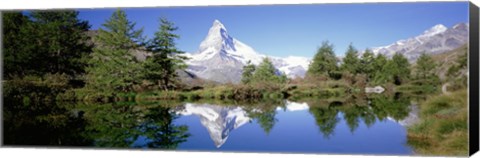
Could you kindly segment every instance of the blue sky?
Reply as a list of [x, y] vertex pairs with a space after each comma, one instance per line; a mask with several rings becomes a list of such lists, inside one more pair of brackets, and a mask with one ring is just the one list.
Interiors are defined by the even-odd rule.
[[[176, 42], [179, 49], [189, 52], [195, 52], [201, 42], [205, 37], [214, 20], [218, 19], [223, 23], [231, 36], [254, 48], [258, 52], [273, 56], [285, 57], [290, 55], [312, 57], [323, 41], [328, 40], [335, 45], [335, 53], [342, 56], [350, 42], [358, 49], [363, 49], [371, 47], [388, 45], [398, 40], [415, 36], [437, 24], [442, 24], [449, 27], [462, 22], [468, 22], [468, 2], [421, 2], [419, 3], [387, 3], [331, 4], [299, 5], [272, 5], [250, 6], [220, 6], [198, 7], [170, 7], [148, 8], [126, 8], [127, 17], [132, 21], [136, 22], [138, 28], [143, 27], [145, 36], [152, 37], [159, 25], [158, 21], [159, 17], [165, 17], [175, 23], [180, 29], [175, 32], [182, 37]], [[79, 17], [90, 22], [92, 29], [98, 29], [111, 15], [115, 9], [81, 9]]]

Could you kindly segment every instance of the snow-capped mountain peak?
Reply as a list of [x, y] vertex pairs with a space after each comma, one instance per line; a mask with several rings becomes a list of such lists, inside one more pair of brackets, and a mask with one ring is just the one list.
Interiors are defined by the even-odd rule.
[[[243, 43], [229, 35], [226, 28], [219, 20], [215, 20], [210, 28], [208, 33], [204, 40], [201, 42], [198, 52], [191, 54], [188, 53], [185, 55], [191, 59], [187, 63], [189, 66], [188, 70], [201, 78], [215, 81], [223, 83], [236, 83], [240, 82], [243, 68], [250, 60], [253, 65], [259, 65], [267, 55], [261, 54], [256, 51], [251, 47]], [[272, 61], [275, 67], [290, 77], [296, 77], [298, 76], [303, 77], [308, 66], [309, 59], [301, 57], [293, 57], [283, 58], [268, 56]]]
[[235, 47], [233, 43], [233, 38], [229, 36], [227, 30], [223, 24], [218, 20], [215, 20], [212, 25], [207, 35], [200, 45], [199, 50], [200, 53], [210, 49], [217, 50], [223, 49], [228, 50], [235, 50]]
[[400, 40], [391, 44], [386, 46], [376, 47], [372, 48], [372, 51], [376, 54], [380, 53], [385, 55], [388, 57], [392, 57], [396, 53], [400, 53], [404, 55], [409, 61], [413, 62], [423, 53], [432, 54], [436, 54], [452, 50], [461, 46], [465, 44], [468, 40], [468, 25], [465, 23], [460, 23], [455, 25], [451, 28], [448, 28], [442, 24], [438, 24], [425, 31], [421, 34], [417, 36], [411, 38]]
[[445, 32], [448, 28], [442, 24], [438, 24], [425, 31], [424, 32], [422, 35], [423, 36], [433, 36], [440, 33]]

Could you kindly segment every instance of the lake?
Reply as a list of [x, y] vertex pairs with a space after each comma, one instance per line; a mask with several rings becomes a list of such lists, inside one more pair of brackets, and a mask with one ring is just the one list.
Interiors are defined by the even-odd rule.
[[294, 101], [284, 100], [246, 102], [224, 101], [183, 102], [163, 101], [141, 103], [131, 102], [104, 103], [100, 104], [74, 103], [23, 103], [19, 102], [4, 106], [4, 145], [9, 146], [50, 146], [110, 148], [121, 149], [135, 148], [190, 151], [266, 152], [285, 153], [359, 154], [394, 155], [414, 155], [412, 148], [407, 143], [407, 133], [406, 126], [416, 119], [418, 110], [411, 100], [406, 97], [392, 96], [377, 96], [369, 98], [351, 100], [325, 99], [316, 99], [312, 98]]

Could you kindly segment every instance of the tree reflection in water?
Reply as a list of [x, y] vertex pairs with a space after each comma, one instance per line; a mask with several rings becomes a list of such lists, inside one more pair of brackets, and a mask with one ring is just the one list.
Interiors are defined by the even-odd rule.
[[[176, 124], [175, 120], [182, 116], [180, 111], [185, 111], [186, 104], [181, 102], [167, 101], [145, 103], [127, 102], [106, 103], [98, 104], [73, 103], [37, 102], [29, 103], [7, 99], [8, 104], [4, 106], [4, 145], [11, 145], [91, 146], [100, 147], [131, 148], [145, 148], [176, 149], [182, 143], [187, 141], [190, 136], [187, 125]], [[387, 119], [398, 121], [408, 116], [409, 112], [410, 99], [401, 94], [396, 94], [391, 96], [385, 95], [359, 96], [352, 96], [344, 98], [332, 98], [328, 99], [308, 98], [297, 100], [293, 102], [282, 100], [274, 100], [250, 102], [230, 102], [226, 103], [220, 102], [197, 104], [198, 103], [189, 104], [189, 108], [195, 108], [199, 114], [203, 111], [219, 112], [216, 116], [226, 118], [216, 118], [214, 123], [201, 123], [205, 125], [215, 125], [226, 129], [221, 129], [219, 138], [224, 140], [218, 140], [220, 147], [225, 142], [230, 132], [244, 124], [237, 122], [242, 120], [246, 122], [254, 120], [268, 134], [273, 130], [278, 120], [276, 116], [279, 109], [306, 110], [314, 117], [315, 122], [323, 136], [329, 140], [335, 133], [335, 129], [341, 120], [344, 120], [352, 133], [356, 131], [362, 121], [369, 128], [378, 121], [383, 121]], [[206, 117], [212, 114], [205, 114]]]

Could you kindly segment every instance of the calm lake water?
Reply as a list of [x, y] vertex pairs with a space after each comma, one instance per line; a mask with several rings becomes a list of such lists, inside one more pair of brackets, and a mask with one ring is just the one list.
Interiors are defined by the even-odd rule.
[[127, 102], [103, 104], [63, 103], [20, 103], [4, 106], [4, 144], [11, 146], [19, 145], [24, 146], [49, 146], [119, 148], [144, 148], [195, 151], [269, 152], [290, 153], [320, 153], [353, 154], [408, 155], [413, 154], [412, 148], [407, 145], [406, 126], [410, 122], [415, 119], [417, 110], [410, 100], [397, 97], [385, 97], [381, 96], [372, 99], [345, 101], [311, 99], [303, 101], [290, 101], [286, 100], [245, 103], [227, 102], [218, 103], [214, 102], [183, 103], [179, 102], [155, 102], [143, 103]]

